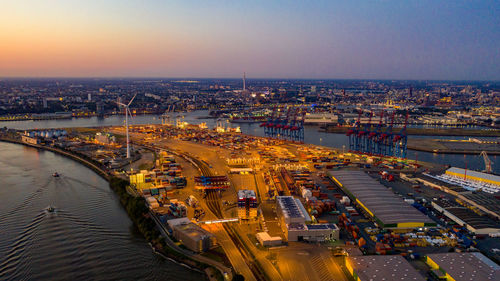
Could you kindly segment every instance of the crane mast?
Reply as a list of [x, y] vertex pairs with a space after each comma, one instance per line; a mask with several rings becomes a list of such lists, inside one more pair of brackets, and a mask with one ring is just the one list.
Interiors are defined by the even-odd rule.
[[492, 165], [493, 163], [489, 158], [485, 150], [480, 153], [480, 156], [482, 156], [485, 164], [485, 172], [488, 173], [492, 173]]

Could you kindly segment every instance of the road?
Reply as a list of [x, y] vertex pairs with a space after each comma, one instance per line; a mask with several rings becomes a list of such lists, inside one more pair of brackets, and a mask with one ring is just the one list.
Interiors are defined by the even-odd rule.
[[284, 280], [311, 281], [319, 280], [322, 281], [335, 280], [339, 281], [348, 280], [344, 274], [341, 268], [326, 248], [311, 244], [296, 243], [292, 243], [289, 247], [272, 250], [277, 256], [277, 264], [278, 264]]

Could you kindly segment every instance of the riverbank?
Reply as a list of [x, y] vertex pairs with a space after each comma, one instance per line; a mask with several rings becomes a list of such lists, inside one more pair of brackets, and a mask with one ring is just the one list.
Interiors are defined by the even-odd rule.
[[32, 147], [34, 148], [47, 150], [67, 157], [72, 159], [86, 166], [95, 172], [109, 182], [111, 176], [108, 171], [101, 167], [99, 163], [94, 161], [90, 159], [84, 159], [88, 157], [81, 155], [77, 155], [73, 152], [69, 152], [58, 148], [27, 143], [15, 139], [0, 137], [0, 141], [18, 144]]
[[[407, 135], [415, 135], [438, 136], [467, 136], [490, 137], [500, 137], [500, 130], [496, 129], [481, 130], [477, 129], [471, 129], [451, 128], [447, 129], [437, 128], [407, 128]], [[320, 127], [321, 132], [333, 133], [344, 134], [352, 128], [348, 127], [327, 126], [325, 127]], [[401, 129], [400, 128], [396, 128], [392, 131], [397, 132]], [[382, 130], [386, 130], [383, 127]]]
[[408, 149], [419, 151], [442, 154], [462, 154], [479, 155], [482, 151], [486, 151], [489, 155], [500, 155], [500, 151], [497, 144], [482, 144], [466, 141], [452, 140], [430, 139], [408, 139], [407, 145]]
[[86, 159], [86, 155], [77, 155], [73, 152], [69, 152], [58, 148], [47, 146], [27, 143], [14, 139], [1, 136], [0, 141], [22, 145], [53, 152], [71, 159], [91, 169], [108, 182], [109, 186], [118, 196], [121, 204], [134, 224], [145, 239], [148, 241], [155, 252], [174, 260], [179, 263], [187, 267], [200, 272], [205, 272], [211, 281], [214, 277], [216, 281], [222, 278], [222, 273], [213, 266], [204, 263], [191, 258], [178, 251], [173, 247], [170, 247], [158, 229], [158, 226], [148, 208], [143, 197], [134, 197], [127, 192], [128, 181], [117, 177], [111, 174], [107, 169], [100, 167], [100, 163], [96, 162], [91, 159]]

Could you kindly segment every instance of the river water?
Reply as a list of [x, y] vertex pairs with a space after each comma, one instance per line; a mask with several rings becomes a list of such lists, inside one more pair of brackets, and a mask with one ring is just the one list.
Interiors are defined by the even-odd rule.
[[[101, 118], [94, 117], [88, 118], [78, 118], [59, 120], [17, 121], [0, 122], [0, 127], [6, 127], [18, 129], [51, 128], [106, 126], [124, 125], [124, 116], [120, 115], [110, 116], [111, 117]], [[422, 161], [442, 164], [471, 169], [480, 171], [485, 169], [483, 158], [478, 155], [444, 154], [438, 154], [426, 152], [420, 152], [408, 150], [408, 158]], [[344, 147], [348, 150], [348, 137], [343, 134], [335, 134], [322, 132], [318, 132], [318, 128], [313, 126], [306, 126], [305, 131], [305, 142], [308, 143], [338, 148], [342, 149]], [[215, 127], [216, 119], [200, 119], [209, 115], [207, 111], [195, 111], [193, 112], [173, 114], [171, 119], [173, 123], [178, 118], [192, 124], [198, 124], [202, 122], [206, 122], [209, 128]], [[240, 126], [243, 133], [259, 136], [264, 136], [263, 130], [258, 123], [242, 123], [240, 124], [231, 124], [231, 126]], [[157, 124], [161, 123], [159, 116], [151, 115], [139, 115], [132, 118], [129, 124]], [[500, 175], [500, 157], [493, 155], [489, 155], [493, 163], [493, 171]], [[463, 139], [467, 137], [422, 136], [410, 136], [410, 138], [432, 138]]]
[[[149, 245], [137, 232], [115, 194], [109, 188], [107, 182], [91, 170], [77, 162], [54, 153], [14, 144], [0, 142], [0, 238], [0, 280], [202, 280], [204, 275], [171, 261], [165, 260], [153, 253]], [[52, 214], [44, 209], [49, 205], [57, 207]], [[58, 178], [51, 176], [55, 170], [62, 175]]]

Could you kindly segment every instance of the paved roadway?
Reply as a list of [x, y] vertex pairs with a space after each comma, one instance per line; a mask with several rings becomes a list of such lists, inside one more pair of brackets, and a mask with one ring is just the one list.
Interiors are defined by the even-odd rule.
[[339, 281], [348, 280], [339, 265], [334, 259], [328, 249], [313, 244], [297, 243], [292, 243], [287, 247], [270, 251], [277, 254], [277, 263], [284, 280], [311, 281], [319, 280], [322, 281], [334, 280]]

